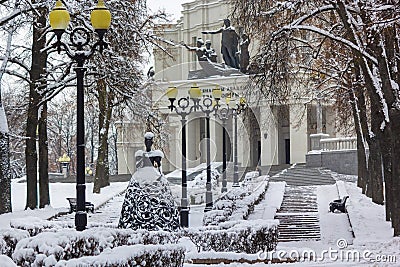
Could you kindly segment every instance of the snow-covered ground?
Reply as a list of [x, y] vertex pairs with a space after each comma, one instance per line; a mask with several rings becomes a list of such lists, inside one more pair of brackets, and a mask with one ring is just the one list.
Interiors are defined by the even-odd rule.
[[[243, 263], [217, 264], [212, 266], [268, 266], [268, 264], [256, 262], [269, 257], [280, 258], [279, 253], [285, 254], [284, 258], [301, 256], [297, 263], [282, 263], [278, 266], [400, 266], [400, 238], [393, 238], [393, 230], [385, 219], [383, 206], [375, 204], [368, 198], [361, 194], [361, 190], [354, 185], [355, 176], [334, 175], [342, 181], [337, 181], [337, 185], [326, 185], [317, 187], [317, 196], [319, 220], [321, 232], [321, 241], [290, 242], [280, 243], [273, 254], [261, 253], [256, 254], [204, 252], [197, 254], [200, 259], [216, 259], [221, 258], [233, 260], [238, 259], [244, 259], [255, 262], [254, 264]], [[14, 213], [0, 215], [0, 228], [10, 228], [10, 221], [15, 220], [29, 225], [28, 218], [35, 217], [45, 219], [53, 216], [59, 212], [68, 210], [69, 206], [66, 197], [75, 197], [75, 184], [53, 183], [50, 186], [52, 206], [42, 209], [25, 211], [26, 184], [13, 181], [12, 185]], [[273, 219], [282, 202], [285, 186], [285, 182], [271, 182], [264, 199], [254, 208], [254, 213], [249, 216], [249, 220], [265, 219]], [[113, 183], [102, 191], [100, 195], [91, 194], [93, 184], [87, 184], [87, 200], [93, 202], [97, 208], [111, 198], [126, 190], [127, 182], [123, 183]], [[348, 215], [340, 213], [329, 213], [328, 208], [329, 202], [342, 196], [347, 193], [350, 197], [347, 204]], [[190, 227], [197, 227], [201, 225], [204, 209], [204, 205], [192, 205], [190, 213]], [[7, 263], [8, 259], [0, 255], [0, 266], [14, 266]], [[209, 265], [193, 264], [189, 260], [184, 267], [205, 266]], [[313, 257], [301, 258], [304, 252], [315, 253]], [[172, 186], [174, 192], [180, 194], [180, 186]], [[196, 253], [190, 253], [190, 257], [196, 257]]]
[[[43, 219], [49, 218], [61, 212], [69, 211], [69, 203], [66, 198], [76, 196], [76, 183], [50, 183], [49, 187], [50, 195], [51, 205], [43, 209], [31, 210], [24, 210], [26, 205], [26, 182], [19, 183], [18, 181], [24, 180], [25, 178], [20, 179], [16, 179], [12, 181], [12, 204], [13, 212], [11, 213], [0, 215], [0, 228], [10, 228], [10, 220], [19, 219], [23, 220], [28, 217], [37, 217]], [[93, 194], [93, 183], [86, 183], [86, 200], [92, 202], [95, 206], [95, 208], [102, 205], [113, 197], [119, 194], [125, 190], [127, 186], [128, 182], [120, 182], [116, 183], [113, 183], [109, 186], [101, 190], [101, 194]]]
[[254, 212], [249, 216], [248, 220], [263, 219], [274, 219], [276, 212], [280, 207], [282, 202], [286, 184], [285, 182], [269, 182], [268, 189], [264, 199], [260, 204], [256, 206]]

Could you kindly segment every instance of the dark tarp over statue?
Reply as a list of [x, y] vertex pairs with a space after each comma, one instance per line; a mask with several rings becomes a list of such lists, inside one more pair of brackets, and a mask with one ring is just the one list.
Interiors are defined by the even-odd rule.
[[129, 183], [122, 208], [118, 228], [144, 229], [154, 231], [160, 230], [173, 231], [180, 228], [179, 221], [179, 212], [174, 201], [166, 179], [162, 173], [161, 168], [161, 160], [164, 155], [160, 150], [150, 150], [153, 143], [153, 133], [147, 132], [145, 136], [146, 151], [138, 150], [135, 155], [136, 159], [136, 171], [133, 175]]

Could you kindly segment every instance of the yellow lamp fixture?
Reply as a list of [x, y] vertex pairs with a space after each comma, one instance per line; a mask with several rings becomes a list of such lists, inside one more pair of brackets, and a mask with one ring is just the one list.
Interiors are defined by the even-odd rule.
[[168, 98], [168, 99], [173, 100], [175, 100], [177, 97], [178, 93], [178, 89], [176, 87], [172, 86], [171, 86], [167, 89], [166, 94]]
[[229, 103], [227, 103], [230, 109], [231, 108], [233, 109], [236, 108], [236, 99], [234, 98], [230, 98]]
[[201, 98], [202, 96], [202, 92], [200, 88], [195, 84], [193, 84], [193, 85], [189, 90], [189, 94], [190, 98], [191, 98], [195, 100], [197, 100]]
[[106, 7], [103, 0], [99, 0], [97, 5], [91, 13], [91, 21], [93, 28], [97, 31], [106, 31], [110, 28], [111, 22], [111, 14], [109, 10]]
[[244, 97], [240, 97], [240, 98], [239, 102], [241, 106], [245, 106], [246, 104], [246, 99]]
[[51, 28], [56, 31], [62, 31], [62, 32], [66, 30], [69, 24], [70, 20], [70, 14], [60, 0], [58, 0], [55, 6], [49, 15], [49, 19]]
[[69, 156], [66, 156], [68, 155], [64, 153], [63, 156], [58, 159], [59, 162], [62, 163], [69, 163], [71, 161]]
[[219, 87], [218, 85], [214, 90], [213, 88], [212, 94], [215, 100], [219, 101], [221, 99], [222, 95], [222, 91]]

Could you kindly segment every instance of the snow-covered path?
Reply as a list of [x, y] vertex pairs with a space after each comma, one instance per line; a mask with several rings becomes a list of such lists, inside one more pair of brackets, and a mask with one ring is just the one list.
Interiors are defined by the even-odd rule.
[[[336, 246], [337, 239], [344, 239], [351, 245], [353, 241], [353, 233], [348, 219], [347, 214], [337, 213], [330, 213], [328, 208], [331, 201], [335, 199], [339, 198], [338, 191], [336, 184], [321, 185], [315, 186], [285, 186], [286, 182], [270, 182], [264, 200], [255, 206], [254, 212], [249, 216], [248, 220], [263, 219], [280, 219], [282, 225], [280, 231], [285, 237], [281, 236], [279, 240], [285, 239], [285, 241], [296, 241], [298, 242], [281, 243], [277, 246], [283, 246], [300, 247], [304, 246], [304, 242], [322, 247], [332, 245]], [[314, 241], [309, 240], [314, 238]]]
[[[93, 223], [97, 225], [101, 225], [101, 224], [112, 227], [117, 227], [125, 194], [125, 192], [122, 192], [111, 199], [103, 205], [96, 209], [94, 213], [88, 212], [88, 224]], [[202, 222], [204, 211], [205, 205], [191, 205], [190, 210], [189, 221], [190, 227], [197, 227], [202, 226]], [[54, 221], [58, 221], [69, 222], [74, 223], [75, 213], [70, 214], [64, 215], [53, 219]]]
[[281, 206], [282, 201], [285, 190], [286, 182], [269, 182], [268, 189], [263, 200], [259, 204], [255, 206], [253, 213], [250, 214], [248, 218], [249, 220], [266, 219], [274, 219], [276, 212]]
[[[99, 224], [103, 224], [107, 226], [117, 227], [122, 206], [124, 200], [125, 192], [122, 192], [111, 199], [103, 205], [97, 209], [96, 209], [94, 213], [88, 212], [88, 224], [93, 223]], [[74, 222], [75, 213], [71, 213], [71, 214], [60, 216], [54, 219], [56, 221], [70, 222]]]

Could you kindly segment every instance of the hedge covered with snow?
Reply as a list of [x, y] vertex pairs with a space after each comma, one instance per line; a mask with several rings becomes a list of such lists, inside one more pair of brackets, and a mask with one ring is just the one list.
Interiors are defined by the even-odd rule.
[[[80, 267], [84, 266], [109, 267], [130, 267], [134, 266], [153, 267], [178, 267], [183, 266], [185, 254], [185, 248], [181, 246], [169, 244], [170, 245], [144, 245], [122, 246], [111, 249], [108, 249], [96, 256], [88, 256], [77, 259], [73, 259], [66, 261], [63, 260], [52, 266], [59, 267]], [[38, 262], [39, 266], [45, 266], [46, 262]]]
[[[54, 232], [60, 230], [64, 228], [75, 228], [73, 221], [69, 223], [45, 220], [35, 217], [26, 217], [25, 220], [12, 220], [9, 225], [13, 228], [27, 231], [31, 237], [35, 236], [43, 232], [49, 232], [47, 231]], [[28, 222], [30, 223], [25, 223]]]
[[229, 221], [233, 221], [247, 219], [248, 215], [254, 210], [254, 206], [260, 202], [263, 199], [268, 187], [268, 180], [264, 180], [256, 184], [258, 185], [253, 192], [251, 186], [242, 187], [233, 189], [229, 191], [224, 194], [214, 203], [213, 210], [206, 213], [203, 218], [203, 225], [217, 225], [222, 222]]
[[271, 251], [275, 249], [278, 241], [278, 230], [279, 220], [258, 220], [246, 221], [242, 220], [228, 223], [223, 223], [215, 227], [204, 227], [196, 229], [185, 229], [185, 235], [189, 237], [199, 249], [201, 251], [208, 251], [213, 250], [217, 252], [235, 252], [240, 253], [242, 252], [254, 254], [260, 251]]
[[[101, 260], [98, 266], [181, 266], [185, 253], [183, 247], [176, 245], [188, 236], [199, 251], [234, 252], [255, 253], [259, 251], [272, 250], [276, 247], [278, 234], [277, 227], [279, 222], [275, 220], [263, 220], [245, 221], [227, 221], [217, 226], [213, 226], [185, 229], [179, 232], [167, 232], [161, 231], [153, 232], [144, 230], [134, 231], [130, 229], [122, 229], [102, 227], [90, 228], [79, 233], [73, 229], [59, 229], [55, 231], [42, 232], [31, 238], [27, 230], [11, 230], [3, 233], [3, 242], [8, 239], [10, 244], [3, 245], [1, 253], [11, 256], [14, 261], [19, 266], [78, 266], [73, 259], [87, 259], [88, 264], [93, 261]], [[106, 255], [112, 252], [123, 252], [121, 257], [113, 258]], [[134, 249], [131, 252], [128, 248]]]
[[7, 255], [9, 258], [12, 255], [18, 242], [23, 239], [29, 237], [29, 233], [27, 231], [15, 229], [0, 229], [0, 254], [3, 255]]
[[33, 237], [23, 239], [17, 243], [15, 251], [12, 255], [13, 260], [19, 265], [24, 266], [42, 266], [37, 262], [57, 262], [61, 260], [66, 260], [88, 256], [98, 255], [106, 250], [121, 246], [141, 244], [145, 245], [152, 244], [158, 244], [177, 243], [179, 238], [177, 235], [162, 231], [153, 232], [145, 231], [135, 231], [127, 229], [101, 228], [91, 228], [82, 232], [78, 232], [73, 229], [62, 229], [56, 232], [43, 232]]

